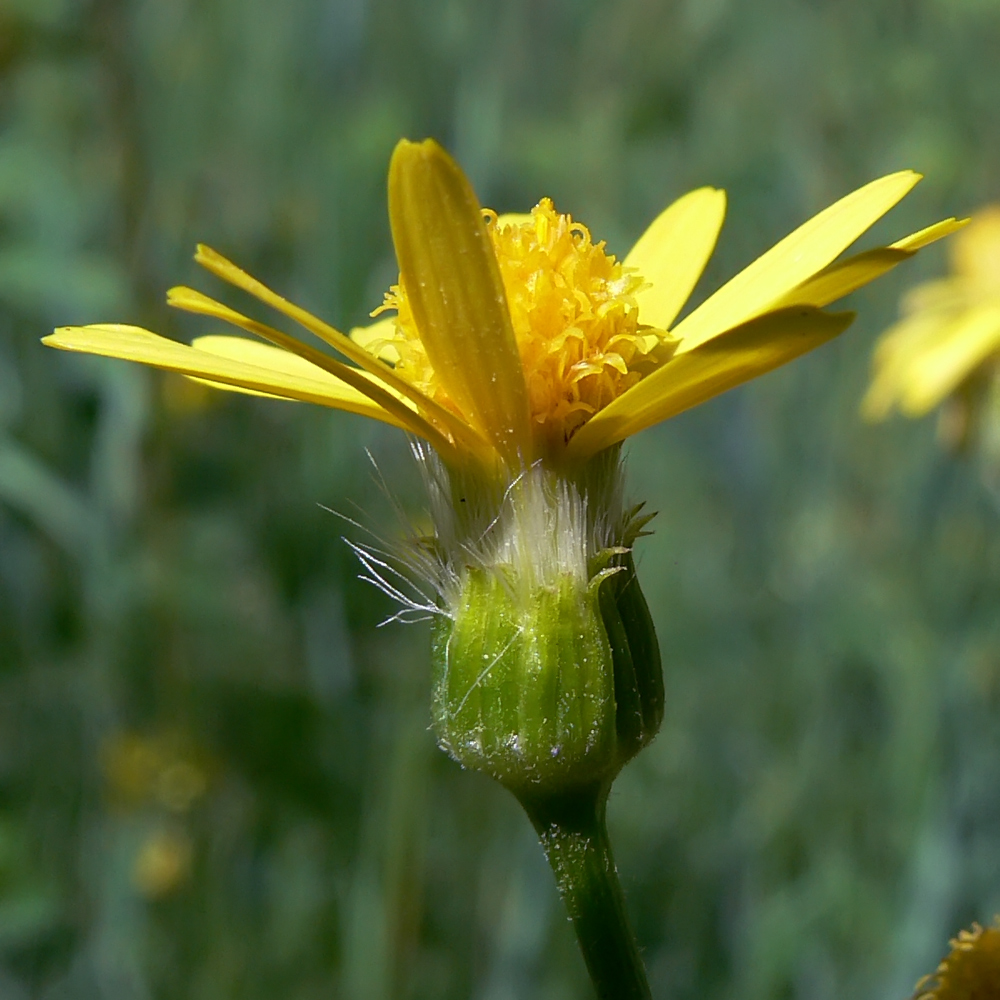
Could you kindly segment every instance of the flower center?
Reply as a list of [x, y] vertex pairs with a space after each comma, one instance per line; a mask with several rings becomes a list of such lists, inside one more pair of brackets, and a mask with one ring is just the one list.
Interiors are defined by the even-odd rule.
[[[587, 228], [567, 215], [557, 213], [550, 198], [541, 200], [528, 216], [500, 218], [490, 210], [483, 210], [498, 261], [525, 377], [533, 426], [550, 445], [565, 443], [586, 420], [650, 372], [657, 362], [656, 349], [667, 341], [664, 332], [640, 326], [635, 294], [645, 284], [639, 275], [623, 270], [622, 264], [606, 252], [604, 240], [594, 244]], [[398, 354], [397, 370], [434, 399], [460, 413], [443, 390], [428, 359], [412, 316], [402, 282], [389, 289], [379, 310], [397, 310], [394, 337], [372, 348], [378, 351], [391, 344]]]
[[995, 996], [996, 987], [1000, 973], [1000, 927], [984, 928], [974, 924], [971, 931], [962, 930], [958, 937], [950, 942], [953, 950], [940, 965], [935, 974], [924, 979], [917, 986], [917, 1000], [973, 1000]]

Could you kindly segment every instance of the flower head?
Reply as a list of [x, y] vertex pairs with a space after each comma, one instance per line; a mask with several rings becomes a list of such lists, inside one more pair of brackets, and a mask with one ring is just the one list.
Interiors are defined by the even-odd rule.
[[951, 413], [957, 436], [963, 436], [971, 415], [968, 404], [990, 387], [1000, 370], [1000, 206], [991, 206], [976, 214], [967, 228], [950, 243], [950, 276], [914, 287], [901, 301], [902, 319], [881, 336], [874, 351], [872, 380], [861, 407], [866, 418], [880, 421], [896, 409], [910, 417], [920, 417], [950, 398], [958, 405]]
[[914, 1000], [993, 1000], [1000, 995], [1000, 917], [994, 926], [986, 929], [975, 923], [971, 930], [963, 930], [950, 942], [952, 950], [940, 964], [935, 973], [918, 982]]
[[[439, 145], [400, 142], [389, 167], [388, 203], [400, 278], [373, 313], [375, 323], [346, 335], [280, 296], [206, 246], [194, 258], [208, 270], [300, 324], [338, 356], [244, 315], [189, 287], [172, 288], [167, 301], [180, 309], [221, 319], [263, 340], [209, 335], [184, 346], [133, 326], [63, 327], [45, 340], [52, 346], [144, 362], [230, 389], [318, 403], [392, 423], [414, 435], [430, 498], [435, 533], [392, 553], [364, 544], [354, 545], [370, 579], [417, 616], [434, 617], [432, 717], [440, 745], [464, 765], [487, 771], [526, 800], [586, 787], [606, 789], [621, 766], [654, 737], [663, 715], [663, 683], [653, 621], [636, 580], [631, 547], [647, 519], [623, 503], [619, 446], [625, 438], [797, 357], [840, 334], [854, 317], [822, 309], [961, 225], [951, 218], [887, 246], [838, 260], [839, 255], [912, 188], [920, 176], [907, 170], [874, 181], [842, 199], [786, 237], [681, 320], [677, 321], [715, 246], [726, 204], [722, 191], [696, 189], [666, 208], [621, 262], [581, 224], [543, 198], [528, 215], [500, 216], [481, 207], [465, 175]], [[408, 597], [404, 580], [426, 580], [435, 593]]]
[[[499, 268], [524, 377], [531, 424], [544, 450], [551, 452], [570, 439], [576, 429], [655, 368], [655, 358], [673, 343], [666, 331], [640, 327], [636, 295], [643, 287], [643, 279], [609, 254], [603, 242], [594, 243], [587, 227], [556, 211], [552, 201], [545, 197], [527, 216], [499, 216], [487, 210], [483, 213]], [[392, 287], [376, 314], [389, 309], [397, 312], [392, 338], [368, 346], [392, 350], [397, 370], [406, 374], [431, 397], [453, 407], [429, 360], [402, 282]]]
[[223, 388], [319, 403], [392, 423], [431, 443], [449, 468], [471, 469], [505, 483], [538, 460], [552, 469], [572, 470], [632, 434], [764, 373], [833, 338], [849, 325], [852, 314], [824, 312], [822, 308], [892, 268], [897, 263], [962, 224], [950, 219], [884, 247], [839, 260], [839, 255], [911, 189], [920, 177], [909, 170], [883, 177], [848, 195], [788, 236], [676, 323], [714, 247], [726, 207], [724, 193], [707, 187], [691, 192], [666, 208], [621, 262], [585, 228], [544, 199], [527, 216], [500, 216], [483, 211], [460, 168], [436, 143], [399, 143], [389, 171], [389, 212], [401, 277], [375, 313], [396, 312], [347, 336], [269, 289], [214, 251], [199, 246], [196, 261], [300, 324], [338, 355], [298, 340], [187, 287], [169, 291], [170, 305], [223, 320], [265, 341], [209, 335], [184, 346], [139, 328], [114, 324], [61, 328], [44, 341], [54, 347], [134, 360], [193, 376]]

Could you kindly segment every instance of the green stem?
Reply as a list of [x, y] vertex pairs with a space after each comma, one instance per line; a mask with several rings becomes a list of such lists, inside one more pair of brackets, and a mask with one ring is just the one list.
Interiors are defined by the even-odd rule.
[[558, 888], [576, 932], [586, 965], [600, 1000], [651, 1000], [650, 990], [633, 931], [628, 920], [625, 904], [606, 829], [605, 810], [608, 788], [603, 786], [541, 799], [518, 796], [538, 834], [547, 858], [556, 878]]

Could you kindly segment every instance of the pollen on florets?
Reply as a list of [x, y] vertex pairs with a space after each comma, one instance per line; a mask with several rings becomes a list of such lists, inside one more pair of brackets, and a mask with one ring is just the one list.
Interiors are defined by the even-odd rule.
[[1000, 921], [992, 927], [984, 928], [975, 923], [971, 930], [962, 930], [957, 938], [951, 940], [952, 951], [941, 963], [935, 973], [919, 982], [914, 997], [918, 1000], [985, 1000], [996, 995], [1000, 978]]
[[[586, 420], [636, 383], [655, 366], [655, 352], [667, 342], [664, 332], [641, 326], [635, 295], [644, 285], [642, 277], [626, 269], [608, 252], [604, 241], [593, 243], [589, 230], [568, 215], [557, 213], [550, 199], [545, 198], [528, 215], [505, 219], [488, 210], [483, 210], [498, 262], [523, 367], [533, 425], [537, 436], [549, 444], [565, 443]], [[460, 413], [441, 386], [423, 349], [402, 281], [387, 292], [383, 304], [373, 315], [385, 310], [397, 310], [394, 337], [371, 347], [380, 350], [391, 344], [398, 357], [395, 368], [436, 401]]]

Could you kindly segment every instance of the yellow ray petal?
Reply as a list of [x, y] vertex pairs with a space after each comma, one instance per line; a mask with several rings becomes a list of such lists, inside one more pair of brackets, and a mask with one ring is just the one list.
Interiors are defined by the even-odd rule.
[[853, 320], [854, 313], [827, 314], [811, 307], [793, 307], [760, 316], [682, 355], [677, 355], [602, 410], [580, 429], [570, 442], [569, 453], [582, 458], [788, 362], [840, 334]]
[[921, 178], [914, 171], [902, 171], [876, 180], [846, 196], [805, 223], [734, 277], [681, 322], [672, 333], [680, 340], [677, 353], [688, 352], [715, 336], [768, 310], [785, 295], [824, 268], [902, 198]]
[[[395, 316], [390, 315], [371, 324], [352, 328], [349, 333], [350, 338], [370, 353], [376, 353], [371, 349], [376, 342], [391, 340], [395, 329]], [[376, 355], [381, 360], [394, 366], [399, 362], [399, 356], [397, 349], [391, 344], [383, 344]]]
[[[271, 342], [288, 352], [296, 354], [368, 396], [382, 408], [394, 414], [417, 434], [430, 440], [445, 439], [440, 431], [421, 415], [414, 412], [382, 377], [381, 373], [374, 375], [363, 370], [352, 368], [279, 330], [249, 318], [196, 290], [183, 286], [177, 286], [167, 291], [167, 304], [186, 311], [221, 319]], [[436, 404], [428, 403], [433, 416], [440, 410], [450, 418], [449, 422], [441, 421], [454, 438], [476, 455], [481, 455], [488, 446], [469, 428]]]
[[305, 378], [324, 378], [328, 374], [305, 359], [284, 349], [243, 337], [228, 335], [204, 335], [192, 341], [192, 348], [221, 357], [254, 365], [268, 370]]
[[919, 250], [963, 227], [969, 221], [949, 218], [910, 235], [886, 247], [875, 248], [831, 264], [781, 298], [774, 308], [801, 304], [823, 307], [847, 295], [891, 270], [900, 262], [911, 257]]
[[913, 361], [946, 334], [952, 324], [953, 314], [923, 312], [903, 319], [880, 336], [872, 355], [872, 379], [860, 406], [862, 417], [867, 421], [876, 422], [885, 419], [899, 402], [904, 391]]
[[941, 335], [937, 343], [912, 361], [900, 400], [900, 411], [910, 416], [921, 416], [937, 405], [950, 393], [980, 364], [1000, 348], [1000, 304], [987, 304], [971, 310], [956, 319]]
[[900, 311], [903, 316], [924, 312], [937, 312], [944, 313], [964, 309], [976, 299], [975, 290], [963, 277], [947, 277], [917, 284], [906, 291], [900, 298]]
[[956, 315], [955, 311], [934, 311], [906, 317], [879, 336], [872, 355], [873, 363], [878, 367], [906, 365], [939, 340], [947, 331]]
[[[297, 377], [325, 379], [329, 374], [300, 356], [275, 346], [246, 338], [228, 335], [204, 335], [193, 340], [191, 347], [222, 357], [255, 365], [270, 371], [282, 372]], [[214, 383], [209, 380], [188, 376], [216, 388], [272, 398], [282, 398], [269, 393], [263, 393], [237, 386]], [[352, 373], [378, 386], [373, 377], [366, 372], [351, 368]], [[334, 383], [351, 390], [351, 398], [358, 396], [369, 398], [336, 379]], [[412, 429], [408, 419], [405, 429]], [[405, 426], [399, 421], [393, 421], [398, 426]]]
[[412, 431], [413, 427], [374, 403], [369, 397], [321, 370], [293, 356], [283, 358], [278, 367], [272, 369], [243, 360], [248, 357], [264, 360], [263, 352], [287, 353], [261, 344], [252, 345], [251, 350], [231, 349], [224, 355], [219, 349], [219, 341], [239, 339], [226, 337], [204, 338], [215, 341], [213, 351], [178, 343], [137, 327], [118, 324], [97, 324], [92, 326], [59, 328], [41, 342], [60, 349], [138, 362], [185, 375], [283, 398], [314, 403], [364, 415]]
[[894, 247], [878, 247], [830, 265], [796, 288], [792, 289], [778, 300], [776, 307], [784, 307], [796, 305], [810, 305], [821, 307], [847, 295], [891, 270], [900, 262], [913, 256], [916, 251], [908, 251]]
[[389, 216], [400, 272], [421, 341], [445, 392], [480, 431], [487, 435], [508, 462], [530, 461], [531, 437], [526, 385], [496, 257], [476, 196], [457, 164], [431, 139], [418, 144], [402, 140], [394, 151], [389, 170]]
[[[315, 368], [304, 360], [281, 349], [245, 338], [226, 335], [206, 335], [193, 339], [191, 346], [195, 349], [219, 356], [246, 362], [271, 370], [309, 377], [315, 373]], [[187, 375], [183, 377], [216, 389], [265, 398], [281, 399], [287, 398], [249, 388], [214, 381], [197, 376]], [[288, 371], [289, 362], [294, 363], [297, 370], [293, 372]]]
[[936, 241], [965, 227], [971, 222], [971, 218], [958, 219], [954, 217], [949, 218], [929, 226], [897, 241], [890, 246], [894, 248], [912, 251], [916, 251], [925, 247]]
[[251, 396], [260, 398], [299, 402], [291, 397], [278, 395], [274, 393], [265, 392], [215, 381], [198, 376], [184, 375], [183, 378], [195, 383], [203, 385], [213, 389], [243, 395]]
[[[232, 335], [206, 335], [193, 339], [191, 346], [197, 350], [249, 364], [272, 371], [280, 372], [297, 377], [326, 379], [329, 374], [301, 357], [286, 350], [258, 341]], [[270, 393], [265, 393], [239, 386], [229, 385], [194, 376], [187, 377], [219, 389], [270, 398], [284, 398]], [[351, 388], [351, 394], [365, 395]], [[370, 379], [367, 373], [358, 373]], [[344, 385], [337, 379], [337, 384]], [[402, 426], [397, 420], [396, 425]]]
[[724, 191], [706, 187], [689, 192], [674, 202], [661, 213], [642, 235], [624, 260], [624, 266], [635, 269], [651, 285], [636, 294], [641, 323], [661, 329], [668, 329], [675, 319], [697, 283], [713, 251], [725, 216], [726, 196]]
[[[446, 427], [450, 435], [458, 441], [463, 436], [463, 424], [456, 416], [430, 400], [414, 386], [394, 372], [391, 367], [379, 360], [338, 330], [273, 291], [215, 251], [204, 245], [198, 245], [194, 260], [220, 278], [245, 291], [291, 318], [360, 367], [373, 375], [396, 393], [410, 400], [425, 414], [441, 426]], [[196, 312], [200, 311], [176, 301], [174, 305]]]

